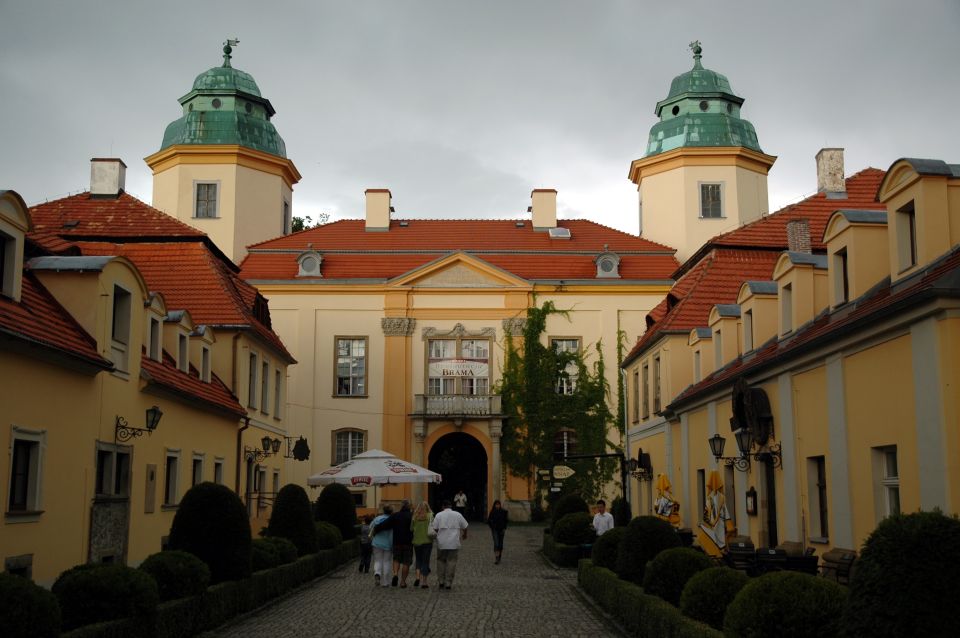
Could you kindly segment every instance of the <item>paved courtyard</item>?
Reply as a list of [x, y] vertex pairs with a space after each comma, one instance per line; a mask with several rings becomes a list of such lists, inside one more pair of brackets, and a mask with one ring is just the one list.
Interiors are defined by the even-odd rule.
[[[379, 638], [477, 636], [494, 638], [529, 636], [587, 637], [591, 638], [620, 637], [621, 633], [581, 597], [576, 588], [575, 570], [556, 570], [539, 555], [542, 530], [538, 527], [512, 527], [507, 530], [503, 562], [495, 566], [489, 529], [481, 523], [471, 523], [471, 533], [461, 550], [453, 589], [440, 591], [432, 574], [429, 590], [374, 587], [373, 574], [359, 574], [353, 562], [257, 613], [227, 625], [207, 636], [254, 636], [259, 637], [342, 636]], [[435, 549], [432, 566], [436, 564]]]

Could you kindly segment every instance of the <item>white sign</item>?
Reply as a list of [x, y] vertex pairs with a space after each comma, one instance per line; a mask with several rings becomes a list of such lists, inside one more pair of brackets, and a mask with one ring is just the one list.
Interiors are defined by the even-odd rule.
[[570, 477], [575, 474], [575, 470], [567, 466], [559, 465], [553, 466], [553, 475], [555, 479], [565, 479]]
[[557, 487], [554, 487], [550, 488], [551, 493], [552, 492], [560, 492], [561, 490], [561, 488]]
[[461, 359], [448, 359], [428, 363], [428, 376], [433, 377], [477, 377], [484, 378], [488, 377], [488, 373], [489, 367], [488, 363]]

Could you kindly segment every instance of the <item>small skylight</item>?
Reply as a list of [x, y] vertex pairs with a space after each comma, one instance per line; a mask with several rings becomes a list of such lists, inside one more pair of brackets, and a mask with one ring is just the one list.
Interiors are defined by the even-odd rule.
[[556, 227], [548, 229], [549, 237], [552, 239], [571, 239], [571, 233], [569, 229], [560, 227]]
[[399, 226], [402, 227], [408, 227], [409, 225], [409, 221], [404, 220], [400, 220], [402, 221], [399, 221]]
[[518, 221], [514, 223], [517, 228], [522, 228], [525, 226], [524, 222], [520, 221]]

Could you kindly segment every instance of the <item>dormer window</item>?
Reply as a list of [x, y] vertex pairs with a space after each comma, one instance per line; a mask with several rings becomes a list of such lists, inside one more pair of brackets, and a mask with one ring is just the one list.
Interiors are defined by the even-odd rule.
[[126, 371], [128, 366], [128, 348], [130, 337], [131, 314], [132, 308], [131, 303], [132, 297], [130, 292], [115, 284], [113, 294], [111, 341], [111, 348], [112, 360], [117, 369], [121, 371]]
[[189, 368], [188, 351], [188, 340], [187, 335], [180, 333], [178, 336], [178, 357], [177, 366], [180, 371], [184, 372], [188, 372]]
[[848, 255], [846, 247], [834, 252], [833, 261], [833, 269], [835, 296], [835, 301], [834, 305], [838, 306], [849, 301], [849, 284]]
[[159, 319], [155, 317], [150, 317], [150, 329], [149, 336], [150, 340], [149, 349], [149, 358], [156, 361], [161, 361], [161, 350], [162, 346], [161, 333], [161, 323]]
[[203, 345], [201, 355], [201, 380], [208, 383], [211, 381], [211, 355], [210, 348]]
[[753, 316], [752, 309], [751, 309], [744, 312], [743, 317], [744, 343], [744, 352], [748, 352], [754, 350], [753, 327]]
[[15, 252], [15, 242], [14, 238], [0, 230], [0, 293], [8, 297], [13, 297], [13, 284], [15, 268], [13, 263]]
[[916, 219], [914, 201], [910, 202], [896, 212], [896, 227], [898, 250], [899, 272], [903, 272], [917, 264], [917, 242]]
[[780, 290], [781, 312], [781, 333], [784, 334], [790, 333], [793, 329], [793, 313], [792, 284], [784, 284]]
[[308, 250], [300, 255], [298, 258], [299, 271], [297, 277], [322, 277], [320, 270], [323, 260], [322, 256], [319, 252], [312, 250]]
[[597, 269], [596, 278], [620, 278], [619, 270], [620, 258], [615, 252], [605, 251], [599, 255], [595, 260]]

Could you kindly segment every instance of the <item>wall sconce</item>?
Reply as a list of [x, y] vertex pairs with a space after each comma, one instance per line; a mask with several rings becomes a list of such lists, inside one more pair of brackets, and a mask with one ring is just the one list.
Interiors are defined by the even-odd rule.
[[116, 415], [115, 428], [115, 441], [127, 441], [135, 437], [141, 437], [145, 431], [149, 436], [156, 429], [163, 414], [161, 409], [155, 405], [146, 410], [146, 415], [145, 428], [139, 428], [129, 427], [128, 422], [120, 415]]
[[279, 451], [282, 441], [277, 438], [272, 438], [266, 434], [261, 440], [262, 449], [254, 448], [248, 446], [244, 446], [245, 460], [259, 463], [269, 456], [276, 455]]
[[632, 458], [627, 461], [628, 470], [633, 477], [640, 481], [651, 481], [653, 477], [652, 463], [649, 454], [642, 451], [642, 447], [638, 451], [637, 458]]
[[742, 427], [735, 432], [735, 438], [740, 456], [732, 457], [724, 457], [725, 438], [717, 434], [707, 440], [712, 454], [718, 462], [723, 461], [724, 465], [734, 467], [740, 471], [746, 472], [751, 467], [751, 458], [756, 461], [764, 463], [771, 463], [774, 468], [782, 466], [781, 448], [780, 443], [762, 447], [757, 452], [751, 452], [754, 442], [750, 428]]

